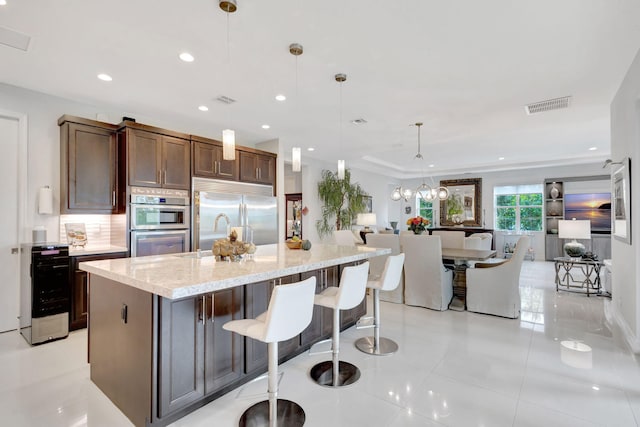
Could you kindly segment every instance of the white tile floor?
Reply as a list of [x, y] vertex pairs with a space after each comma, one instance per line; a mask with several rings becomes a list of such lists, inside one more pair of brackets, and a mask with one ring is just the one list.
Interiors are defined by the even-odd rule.
[[[355, 349], [352, 342], [372, 331], [351, 329], [342, 335], [342, 358], [359, 366], [362, 371], [362, 379], [352, 386], [338, 390], [318, 387], [308, 379], [308, 370], [314, 363], [327, 357], [302, 355], [282, 365], [281, 397], [294, 400], [302, 405], [307, 415], [307, 426], [384, 426], [395, 427], [418, 426], [637, 426], [640, 419], [640, 366], [613, 327], [607, 324], [604, 314], [605, 298], [556, 292], [553, 283], [553, 264], [541, 262], [525, 262], [521, 277], [522, 319], [512, 320], [465, 312], [440, 312], [382, 302], [383, 334], [399, 343], [400, 352], [388, 357], [367, 356]], [[61, 341], [31, 348], [16, 332], [0, 334], [0, 426], [65, 426], [131, 426], [129, 422], [89, 380], [89, 366], [85, 363], [86, 331], [78, 331]], [[260, 398], [253, 395], [267, 386], [262, 382], [244, 389], [240, 397], [234, 391], [176, 422], [174, 427], [211, 426], [235, 426], [242, 411]], [[591, 347], [593, 351], [572, 362], [572, 352], [562, 358], [563, 340], [579, 340]]]

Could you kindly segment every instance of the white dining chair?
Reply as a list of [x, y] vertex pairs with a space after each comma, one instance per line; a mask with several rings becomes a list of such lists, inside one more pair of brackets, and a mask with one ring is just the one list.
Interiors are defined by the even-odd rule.
[[345, 246], [355, 246], [357, 241], [352, 231], [348, 230], [334, 230], [333, 235], [334, 241], [336, 245]]
[[476, 263], [474, 268], [466, 269], [466, 302], [468, 311], [488, 314], [515, 319], [519, 317], [521, 308], [519, 286], [519, 281], [522, 264], [529, 247], [529, 236], [522, 236], [518, 239], [514, 255], [507, 261], [499, 264], [491, 263]]
[[[387, 258], [391, 255], [397, 255], [401, 253], [400, 246], [400, 239], [398, 235], [392, 234], [367, 234], [367, 246], [378, 248], [390, 248], [392, 254], [375, 257], [370, 259], [370, 269], [369, 280], [378, 280], [383, 272]], [[393, 291], [385, 291], [380, 293], [380, 300], [400, 304], [404, 302], [404, 279], [402, 276], [398, 285]]]
[[404, 267], [405, 273], [405, 305], [419, 306], [441, 311], [447, 310], [453, 296], [453, 272], [445, 267], [442, 260], [442, 250], [440, 236], [410, 235], [400, 235], [402, 252], [406, 254]]

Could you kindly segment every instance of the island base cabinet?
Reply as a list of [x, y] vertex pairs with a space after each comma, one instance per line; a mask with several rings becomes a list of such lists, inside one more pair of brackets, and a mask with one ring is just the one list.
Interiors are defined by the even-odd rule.
[[159, 416], [163, 417], [186, 406], [199, 400], [204, 397], [204, 317], [203, 296], [174, 301], [161, 298], [159, 305], [159, 331], [158, 386], [159, 390], [158, 409]]
[[153, 330], [152, 318], [153, 304], [153, 295], [137, 289], [96, 275], [91, 275], [89, 285], [90, 322], [89, 337], [91, 379], [131, 421], [136, 426], [145, 426], [151, 419], [152, 350]]
[[214, 313], [207, 315], [205, 331], [205, 393], [210, 394], [241, 378], [244, 373], [244, 340], [242, 336], [223, 329], [224, 324], [232, 320], [239, 320], [244, 318], [244, 311], [243, 307], [244, 293], [243, 287], [239, 287], [217, 292], [208, 296], [210, 302], [207, 305], [207, 310], [211, 309]]
[[223, 329], [225, 322], [244, 318], [243, 302], [243, 288], [239, 287], [182, 300], [169, 300], [161, 297], [160, 310], [158, 377], [159, 396], [158, 403], [158, 415], [162, 418], [203, 399], [207, 395], [215, 392], [241, 378], [244, 374], [243, 353], [243, 338]]
[[[316, 341], [330, 337], [332, 333], [333, 310], [320, 306], [314, 306], [313, 313], [312, 322], [301, 334], [301, 345], [304, 346], [310, 345]], [[301, 274], [301, 279], [305, 280], [310, 277], [316, 276], [316, 294], [320, 293], [330, 286], [338, 286], [339, 282], [339, 268], [336, 266]]]

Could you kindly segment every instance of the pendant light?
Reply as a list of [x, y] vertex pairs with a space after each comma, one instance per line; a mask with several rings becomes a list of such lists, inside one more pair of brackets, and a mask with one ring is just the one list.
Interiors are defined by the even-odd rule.
[[418, 151], [413, 160], [419, 160], [423, 177], [422, 182], [414, 192], [412, 189], [399, 186], [394, 189], [391, 194], [391, 198], [394, 202], [403, 199], [407, 202], [415, 196], [413, 195], [420, 197], [427, 202], [431, 202], [436, 199], [445, 200], [449, 197], [449, 190], [445, 187], [430, 186], [425, 182], [424, 171], [424, 158], [421, 152], [421, 130], [422, 122], [414, 123], [418, 130]]
[[[297, 104], [298, 98], [298, 56], [303, 55], [303, 46], [297, 43], [293, 43], [289, 45], [289, 52], [295, 56], [296, 62], [296, 74], [295, 79], [296, 87], [295, 94], [296, 98], [295, 100]], [[292, 172], [301, 172], [301, 147], [292, 147]]]
[[[223, 160], [235, 160], [235, 131], [231, 129], [224, 129], [222, 133], [223, 151]], [[231, 76], [230, 41], [229, 40], [229, 14], [234, 13], [237, 9], [237, 5], [236, 0], [219, 0], [219, 7], [227, 13], [227, 56], [229, 80]]]
[[[340, 83], [339, 116], [340, 124], [340, 145], [342, 148], [342, 84], [347, 78], [346, 74], [342, 73], [337, 73], [334, 77], [337, 82]], [[337, 175], [340, 180], [345, 179], [345, 160], [338, 160], [338, 167]]]

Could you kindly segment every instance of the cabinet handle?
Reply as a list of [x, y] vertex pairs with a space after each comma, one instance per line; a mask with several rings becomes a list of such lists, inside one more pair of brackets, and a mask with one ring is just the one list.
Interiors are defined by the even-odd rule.
[[201, 298], [201, 305], [200, 320], [204, 326], [206, 320], [205, 317], [207, 316], [205, 315], [206, 309], [206, 297], [204, 294]]
[[163, 180], [162, 184], [165, 185], [166, 185], [166, 178], [167, 174], [166, 173], [166, 168], [163, 172]]
[[158, 170], [157, 173], [157, 180], [158, 184], [161, 184], [161, 170]]
[[211, 317], [211, 323], [214, 323], [215, 321], [215, 311], [214, 307], [215, 307], [214, 303], [214, 299], [215, 297], [213, 293], [211, 295], [211, 314], [210, 319]]
[[128, 320], [128, 309], [127, 305], [123, 303], [122, 305], [121, 312], [121, 319], [124, 324], [127, 324]]
[[255, 173], [256, 179], [259, 179], [259, 170], [260, 169], [256, 168]]
[[112, 206], [115, 207], [116, 205], [116, 193], [114, 190], [112, 193]]

